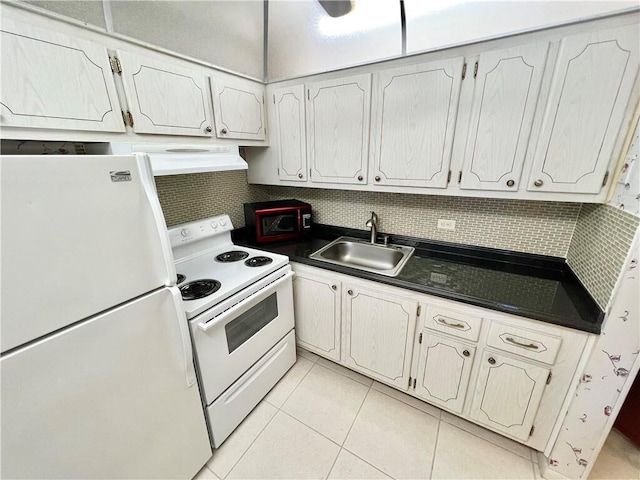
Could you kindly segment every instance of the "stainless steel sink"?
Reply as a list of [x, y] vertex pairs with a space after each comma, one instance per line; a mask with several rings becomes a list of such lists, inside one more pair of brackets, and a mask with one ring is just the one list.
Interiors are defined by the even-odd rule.
[[309, 258], [325, 262], [388, 276], [396, 277], [414, 252], [414, 248], [409, 246], [372, 244], [363, 240], [349, 237], [341, 237], [310, 255]]

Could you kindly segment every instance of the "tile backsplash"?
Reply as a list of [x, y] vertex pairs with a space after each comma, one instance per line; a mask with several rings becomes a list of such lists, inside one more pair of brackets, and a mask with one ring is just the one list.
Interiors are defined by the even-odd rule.
[[235, 228], [245, 226], [244, 218], [243, 203], [265, 199], [258, 196], [264, 193], [247, 183], [246, 171], [226, 171], [195, 174], [165, 176], [155, 177], [157, 192], [164, 214], [166, 223], [169, 227], [179, 224], [193, 221], [225, 213], [229, 215]]
[[[235, 227], [244, 226], [243, 202], [295, 198], [310, 203], [314, 209], [315, 222], [352, 228], [363, 229], [372, 209], [379, 215], [379, 231], [437, 240], [567, 258], [569, 264], [583, 284], [602, 308], [606, 307], [640, 219], [608, 205], [524, 201], [386, 193], [270, 186], [248, 185], [245, 170], [197, 174], [156, 177], [156, 186], [167, 224], [171, 226], [224, 213], [229, 214]], [[438, 218], [456, 221], [454, 231], [437, 229]]]
[[576, 225], [575, 231], [567, 255], [567, 262], [585, 287], [589, 291], [601, 308], [606, 308], [627, 255], [640, 221], [638, 217], [609, 205], [591, 204], [583, 204]]
[[[273, 199], [294, 198], [310, 203], [314, 208], [314, 222], [366, 230], [365, 224], [372, 210], [379, 215], [379, 230], [383, 232], [486, 247], [562, 257], [566, 256], [580, 208], [580, 204], [552, 202], [541, 202], [406, 194], [267, 186], [253, 186], [265, 192], [264, 196]], [[455, 220], [455, 230], [442, 230], [437, 228], [438, 219]]]

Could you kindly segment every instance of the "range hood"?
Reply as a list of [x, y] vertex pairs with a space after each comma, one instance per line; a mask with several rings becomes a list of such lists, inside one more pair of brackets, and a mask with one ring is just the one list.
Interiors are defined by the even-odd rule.
[[246, 170], [249, 165], [239, 156], [239, 146], [219, 145], [211, 146], [199, 144], [147, 144], [125, 143], [111, 143], [111, 154], [145, 153], [149, 156], [154, 176], [172, 175], [235, 170]]

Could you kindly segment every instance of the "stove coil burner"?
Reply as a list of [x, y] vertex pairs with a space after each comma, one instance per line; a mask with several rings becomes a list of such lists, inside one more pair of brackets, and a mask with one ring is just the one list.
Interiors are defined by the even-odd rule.
[[258, 256], [250, 258], [244, 262], [246, 266], [253, 267], [258, 267], [270, 264], [273, 260], [272, 258], [264, 256]]
[[179, 284], [185, 281], [186, 280], [186, 276], [178, 273], [177, 276], [177, 284]]
[[221, 287], [221, 283], [218, 280], [204, 279], [202, 280], [196, 280], [185, 284], [179, 287], [183, 300], [193, 300], [203, 298], [216, 292]]
[[234, 262], [242, 260], [248, 257], [249, 253], [242, 251], [229, 251], [221, 254], [215, 257], [215, 260], [219, 262], [226, 263]]

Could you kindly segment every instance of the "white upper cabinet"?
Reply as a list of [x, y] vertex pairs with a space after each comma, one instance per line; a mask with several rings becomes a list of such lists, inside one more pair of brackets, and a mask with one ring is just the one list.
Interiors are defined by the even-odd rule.
[[162, 62], [155, 59], [119, 50], [118, 55], [122, 69], [122, 78], [128, 105], [133, 118], [133, 130], [137, 133], [200, 136], [212, 136], [212, 122], [206, 85], [206, 80], [204, 74], [179, 67], [174, 64]]
[[308, 148], [312, 182], [343, 184], [366, 184], [369, 134], [371, 74], [365, 74], [338, 79], [313, 83], [308, 86], [307, 130]]
[[280, 180], [307, 181], [306, 154], [305, 113], [304, 85], [296, 85], [294, 86], [275, 89], [272, 96], [275, 121], [275, 131], [271, 133], [276, 137], [275, 146], [279, 157], [278, 164], [278, 172]]
[[502, 50], [482, 53], [476, 64], [468, 66], [467, 78], [463, 88], [473, 88], [472, 101], [463, 106], [470, 111], [460, 187], [466, 189], [513, 191], [518, 190], [546, 59], [549, 43], [539, 43]]
[[216, 136], [221, 139], [232, 139], [265, 140], [266, 136], [266, 129], [264, 109], [264, 99], [265, 87], [261, 84], [240, 78], [218, 76], [210, 78], [216, 127]]
[[3, 66], [1, 76], [0, 101], [0, 122], [1, 126], [44, 128], [114, 132], [124, 132], [125, 129], [106, 48], [90, 41], [38, 28], [4, 17], [1, 26], [1, 53]]
[[461, 76], [464, 60], [460, 57], [447, 60], [382, 71], [377, 75], [374, 100], [374, 113], [372, 129], [372, 157], [374, 168], [373, 185], [389, 185], [443, 188], [447, 186], [460, 88]]
[[638, 73], [640, 37], [637, 24], [628, 26], [567, 37], [561, 41], [550, 85], [540, 132], [535, 147], [532, 170], [527, 187], [530, 191], [563, 192], [597, 194], [601, 190], [635, 79]]

